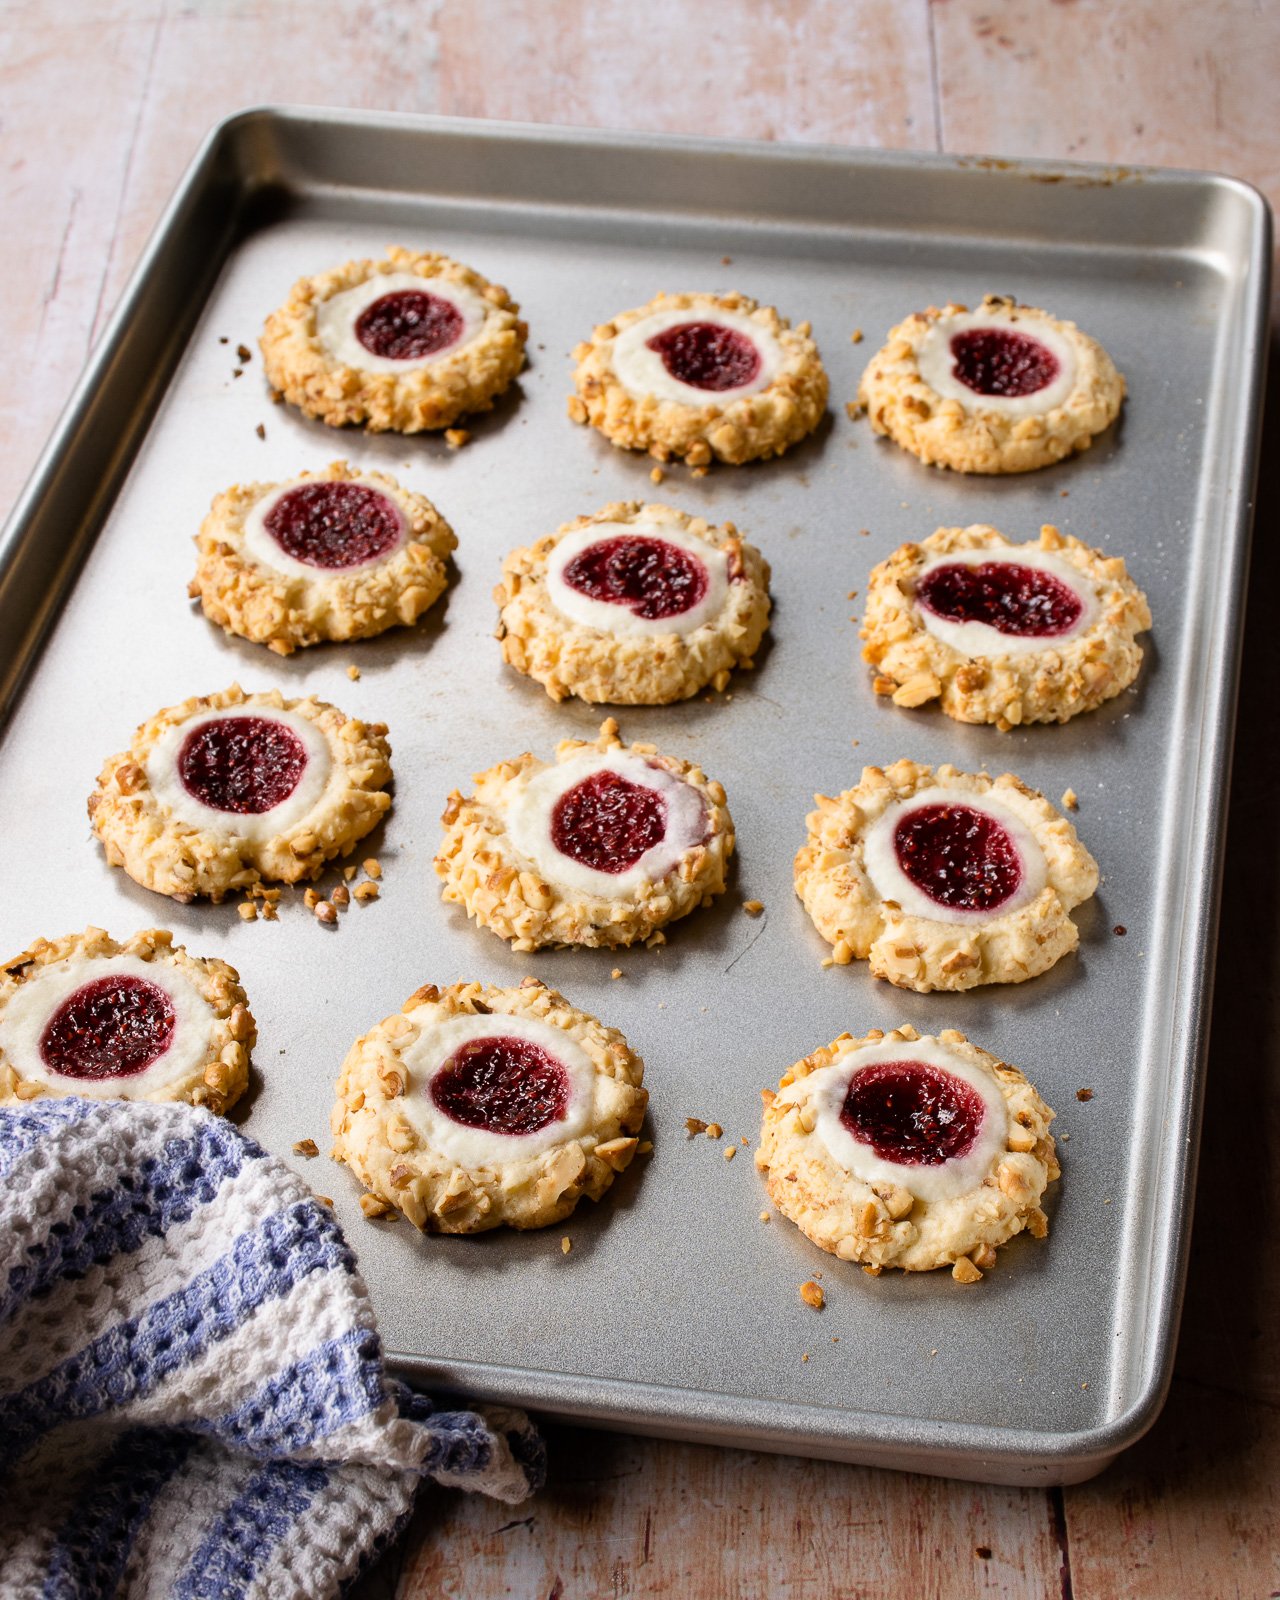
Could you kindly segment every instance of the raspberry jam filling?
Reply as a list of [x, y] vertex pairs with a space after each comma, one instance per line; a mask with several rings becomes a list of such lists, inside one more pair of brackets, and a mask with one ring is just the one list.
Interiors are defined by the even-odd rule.
[[177, 1021], [170, 999], [159, 986], [132, 975], [106, 975], [81, 986], [62, 1003], [45, 1028], [38, 1045], [45, 1065], [64, 1076], [93, 1081], [126, 1077], [143, 1071], [169, 1048]]
[[1048, 571], [1010, 561], [993, 561], [976, 564], [960, 563], [935, 566], [921, 578], [914, 593], [920, 606], [943, 619], [957, 623], [980, 622], [1003, 634], [1025, 637], [1054, 637], [1070, 631], [1081, 619], [1084, 608], [1081, 598], [1069, 585]]
[[853, 1072], [839, 1120], [856, 1141], [866, 1144], [884, 1161], [917, 1166], [938, 1166], [968, 1153], [976, 1141], [986, 1112], [979, 1094], [960, 1077], [918, 1060], [899, 1060], [873, 1064]]
[[548, 1053], [526, 1039], [508, 1036], [491, 1036], [467, 1042], [455, 1052], [430, 1081], [429, 1091], [434, 1104], [449, 1118], [467, 1127], [513, 1136], [533, 1134], [566, 1116], [569, 1097], [568, 1077], [563, 1067]]
[[709, 584], [706, 566], [693, 554], [661, 538], [630, 535], [606, 539], [589, 546], [566, 565], [562, 576], [567, 585], [591, 599], [627, 607], [634, 615], [647, 621], [684, 614], [704, 598]]
[[755, 344], [741, 332], [717, 323], [701, 321], [678, 324], [647, 340], [647, 347], [658, 353], [668, 374], [679, 382], [707, 391], [720, 392], [741, 387], [753, 381], [761, 370], [761, 357]]
[[300, 738], [285, 724], [265, 717], [244, 715], [222, 717], [205, 723], [190, 733], [182, 744], [177, 761], [178, 775], [186, 790], [206, 806], [219, 811], [242, 814], [262, 814], [283, 802], [296, 788], [308, 762], [307, 752]]
[[625, 872], [666, 835], [667, 805], [665, 798], [654, 789], [633, 782], [613, 770], [605, 769], [592, 773], [561, 795], [552, 810], [551, 839], [561, 853], [596, 871], [615, 874]]
[[895, 826], [893, 842], [898, 864], [911, 883], [932, 900], [954, 910], [992, 912], [1011, 898], [1022, 883], [1023, 871], [1019, 850], [1009, 832], [988, 813], [962, 804], [931, 804], [908, 812]]
[[379, 559], [397, 544], [403, 527], [399, 511], [386, 496], [362, 484], [345, 481], [322, 481], [304, 484], [288, 491], [277, 501], [263, 521], [267, 532], [289, 556], [310, 566], [330, 570], [360, 566]]
[[976, 328], [955, 334], [950, 341], [954, 377], [977, 394], [1006, 398], [1018, 398], [1032, 395], [1046, 388], [1059, 374], [1059, 360], [1047, 346], [1029, 335], [998, 328]]
[[407, 289], [389, 293], [372, 302], [356, 319], [354, 331], [359, 343], [372, 354], [390, 360], [417, 360], [441, 352], [457, 341], [463, 332], [464, 320], [456, 306], [448, 300], [421, 290]]

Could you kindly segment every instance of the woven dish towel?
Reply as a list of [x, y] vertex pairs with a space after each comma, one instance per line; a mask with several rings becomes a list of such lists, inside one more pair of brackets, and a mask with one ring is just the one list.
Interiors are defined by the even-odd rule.
[[495, 1410], [444, 1412], [387, 1377], [368, 1295], [334, 1217], [300, 1178], [222, 1119], [190, 1107], [72, 1099], [0, 1110], [0, 1594], [7, 1600], [293, 1600], [323, 1600], [348, 1586], [400, 1533], [424, 1477], [517, 1503], [542, 1483], [542, 1443], [522, 1414]]

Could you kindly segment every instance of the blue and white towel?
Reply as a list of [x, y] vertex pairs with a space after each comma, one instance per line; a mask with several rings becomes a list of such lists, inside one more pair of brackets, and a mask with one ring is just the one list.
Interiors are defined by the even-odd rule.
[[539, 1486], [545, 1473], [542, 1443], [522, 1414], [495, 1410], [444, 1412], [387, 1377], [367, 1293], [336, 1221], [300, 1178], [222, 1119], [185, 1106], [64, 1099], [0, 1110], [0, 1596], [52, 1600], [318, 1600], [346, 1588], [401, 1531], [423, 1478], [517, 1502]]

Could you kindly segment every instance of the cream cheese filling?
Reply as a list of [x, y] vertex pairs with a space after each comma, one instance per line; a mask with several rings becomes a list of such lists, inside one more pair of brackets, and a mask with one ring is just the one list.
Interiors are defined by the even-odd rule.
[[[582, 1134], [588, 1128], [594, 1103], [596, 1070], [588, 1054], [566, 1032], [538, 1019], [495, 1013], [488, 1015], [461, 1015], [427, 1025], [398, 1052], [411, 1077], [408, 1093], [396, 1103], [426, 1144], [457, 1165], [466, 1168], [494, 1168], [535, 1157]], [[540, 1047], [564, 1070], [568, 1089], [565, 1115], [533, 1133], [510, 1135], [467, 1126], [452, 1119], [435, 1103], [430, 1091], [431, 1082], [462, 1046], [478, 1039], [514, 1037]]]
[[[701, 794], [690, 784], [639, 756], [623, 751], [604, 753], [591, 751], [543, 770], [519, 791], [508, 806], [506, 821], [511, 843], [562, 896], [577, 894], [612, 900], [631, 897], [645, 887], [665, 879], [689, 849], [702, 842], [706, 834], [706, 813]], [[643, 853], [632, 865], [619, 873], [603, 872], [563, 854], [554, 844], [551, 831], [554, 809], [561, 797], [590, 775], [608, 769], [631, 782], [656, 791], [666, 803], [666, 830], [663, 838]]]
[[[1038, 897], [1048, 879], [1045, 855], [1028, 826], [1002, 803], [964, 789], [938, 785], [892, 805], [868, 828], [863, 841], [863, 867], [880, 900], [894, 900], [906, 914], [945, 923], [960, 924], [986, 923], [1006, 915]], [[894, 842], [895, 830], [903, 818], [918, 810], [939, 805], [963, 807], [989, 815], [1009, 834], [1017, 851], [1022, 872], [1021, 881], [1010, 898], [992, 909], [969, 910], [936, 902], [913, 883], [899, 865]]]
[[[204, 998], [184, 975], [167, 965], [127, 954], [108, 957], [74, 956], [45, 968], [20, 986], [0, 1013], [0, 1049], [21, 1077], [39, 1082], [62, 1094], [73, 1093], [94, 1099], [141, 1099], [165, 1090], [188, 1077], [212, 1057], [212, 1035], [216, 1020]], [[45, 1030], [59, 1008], [82, 986], [110, 976], [138, 978], [164, 991], [175, 1014], [170, 1046], [141, 1072], [119, 1077], [87, 1079], [59, 1072], [44, 1062], [39, 1045]]]
[[[244, 520], [243, 537], [245, 551], [257, 564], [289, 577], [305, 579], [309, 584], [330, 584], [389, 561], [403, 548], [407, 538], [409, 523], [405, 508], [385, 487], [358, 476], [353, 479], [296, 478], [263, 496], [251, 506]], [[271, 513], [284, 498], [296, 489], [328, 482], [354, 482], [380, 496], [395, 511], [401, 529], [396, 542], [385, 551], [367, 561], [338, 568], [330, 568], [302, 562], [288, 553], [267, 529], [266, 522]]]
[[[453, 355], [476, 338], [483, 327], [490, 309], [489, 303], [471, 289], [440, 277], [426, 277], [404, 273], [375, 274], [365, 282], [322, 301], [316, 311], [316, 335], [325, 351], [342, 365], [371, 373], [402, 373], [425, 369]], [[367, 308], [387, 295], [407, 291], [419, 291], [449, 302], [463, 319], [459, 337], [446, 346], [419, 358], [393, 359], [375, 354], [360, 343], [355, 330], [357, 321]]]
[[[157, 800], [177, 819], [193, 827], [225, 836], [260, 842], [289, 831], [318, 804], [327, 786], [334, 766], [326, 735], [311, 721], [289, 710], [248, 704], [194, 716], [166, 730], [157, 741], [146, 762], [147, 778]], [[244, 716], [283, 724], [301, 740], [308, 760], [294, 790], [275, 806], [260, 813], [229, 812], [207, 806], [186, 788], [178, 772], [178, 756], [187, 737], [205, 724]]]
[[[614, 372], [619, 382], [631, 395], [669, 401], [696, 408], [723, 407], [736, 400], [759, 393], [775, 381], [785, 361], [783, 349], [773, 334], [750, 316], [710, 305], [651, 313], [625, 328], [613, 341], [612, 358]], [[741, 334], [751, 341], [760, 357], [760, 368], [752, 380], [735, 388], [712, 391], [684, 383], [669, 373], [659, 352], [648, 347], [648, 340], [682, 324], [703, 322], [719, 325]]]
[[[998, 1156], [1007, 1148], [1008, 1115], [1003, 1093], [989, 1074], [931, 1038], [914, 1042], [889, 1040], [860, 1046], [848, 1041], [832, 1063], [791, 1084], [778, 1096], [781, 1104], [809, 1107], [816, 1115], [814, 1134], [839, 1166], [867, 1184], [897, 1184], [922, 1201], [936, 1203], [965, 1194], [980, 1185]], [[921, 1062], [959, 1078], [980, 1096], [984, 1114], [973, 1145], [963, 1155], [933, 1166], [898, 1162], [882, 1157], [869, 1144], [854, 1136], [839, 1118], [853, 1075], [862, 1068], [889, 1061]]]
[[[1050, 322], [1016, 313], [975, 312], [943, 317], [930, 324], [917, 353], [917, 367], [922, 378], [941, 398], [958, 400], [969, 411], [988, 411], [1014, 419], [1045, 414], [1065, 403], [1075, 387], [1076, 357], [1072, 344]], [[955, 360], [950, 340], [959, 333], [988, 329], [1030, 337], [1047, 347], [1058, 363], [1058, 373], [1048, 385], [1032, 394], [1017, 396], [985, 395], [970, 388], [954, 375]]]
[[1049, 573], [1068, 587], [1081, 603], [1082, 611], [1075, 625], [1059, 634], [1034, 636], [1007, 634], [979, 620], [960, 622], [940, 616], [913, 598], [916, 613], [926, 631], [961, 654], [971, 658], [1044, 653], [1059, 648], [1088, 630], [1095, 621], [1099, 607], [1095, 591], [1079, 571], [1062, 557], [1035, 547], [1023, 549], [966, 550], [931, 558], [921, 569], [915, 581], [918, 586], [928, 574], [941, 567], [953, 565], [980, 565], [1001, 563], [1024, 566]]
[[[559, 540], [547, 563], [546, 586], [553, 606], [571, 621], [617, 637], [686, 636], [716, 617], [723, 608], [729, 589], [728, 558], [721, 550], [681, 528], [655, 523], [607, 523], [594, 523]], [[655, 619], [640, 618], [627, 604], [598, 600], [575, 589], [564, 579], [565, 570], [578, 556], [600, 542], [627, 537], [658, 539], [691, 554], [704, 566], [708, 588], [701, 600], [684, 612]]]

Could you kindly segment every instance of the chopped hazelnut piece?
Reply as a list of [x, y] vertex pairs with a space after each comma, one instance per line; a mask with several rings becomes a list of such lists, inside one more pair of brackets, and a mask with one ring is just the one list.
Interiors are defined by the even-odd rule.
[[742, 908], [745, 913], [752, 917], [759, 917], [763, 912], [765, 908], [763, 902], [753, 899], [744, 902]]
[[338, 884], [329, 897], [335, 906], [344, 907], [348, 905], [351, 897], [349, 889], [343, 884]]
[[377, 858], [366, 858], [362, 864], [365, 871], [369, 878], [374, 879], [380, 879], [382, 875], [382, 870], [380, 862]]
[[1084, 1087], [1076, 1091], [1076, 1099], [1082, 1103], [1090, 1101], [1093, 1097], [1094, 1092], [1092, 1088]]
[[825, 1293], [821, 1286], [813, 1280], [808, 1280], [801, 1285], [799, 1290], [800, 1296], [804, 1303], [816, 1310], [821, 1310], [825, 1304]]
[[666, 474], [660, 466], [655, 466], [651, 469], [650, 476], [651, 480], [654, 484], [659, 485], [665, 481]]
[[616, 967], [612, 969], [610, 976], [614, 981], [623, 977], [622, 969]]
[[319, 900], [314, 909], [315, 917], [321, 924], [331, 926], [337, 923], [337, 911], [333, 904], [327, 900]]
[[459, 428], [445, 430], [445, 441], [450, 450], [459, 450], [470, 441], [471, 435], [468, 430]]
[[319, 1150], [315, 1141], [309, 1137], [295, 1142], [292, 1148], [294, 1153], [298, 1154], [308, 1159], [318, 1156]]
[[312, 887], [308, 887], [304, 892], [304, 903], [307, 909], [314, 911], [320, 901], [320, 896], [317, 890]]
[[256, 920], [258, 916], [258, 909], [256, 904], [252, 901], [242, 903], [238, 907], [238, 914], [244, 921], [249, 922]]
[[348, 678], [352, 681], [359, 681], [361, 674], [359, 667], [354, 664], [349, 664], [346, 670]]
[[387, 1201], [378, 1196], [371, 1193], [366, 1193], [360, 1197], [360, 1207], [365, 1217], [370, 1220], [385, 1216], [394, 1209]]
[[708, 1124], [700, 1118], [694, 1117], [685, 1118], [686, 1135], [691, 1138], [707, 1130]]
[[725, 1148], [723, 1153], [725, 1161], [731, 1161], [737, 1154], [738, 1147], [732, 1145]]
[[379, 897], [379, 889], [377, 884], [371, 881], [364, 881], [357, 885], [352, 892], [354, 899], [361, 903], [366, 903]]
[[561, 1247], [562, 1253], [566, 1255], [570, 1253], [572, 1246], [572, 1242], [569, 1236], [563, 1236], [561, 1240]]
[[1061, 798], [1062, 805], [1067, 809], [1074, 810], [1078, 809], [1078, 797], [1074, 789], [1068, 788], [1064, 792]]
[[723, 1133], [723, 1128], [717, 1123], [713, 1122], [706, 1125], [705, 1130], [706, 1137], [712, 1140], [716, 1140], [722, 1137]]

